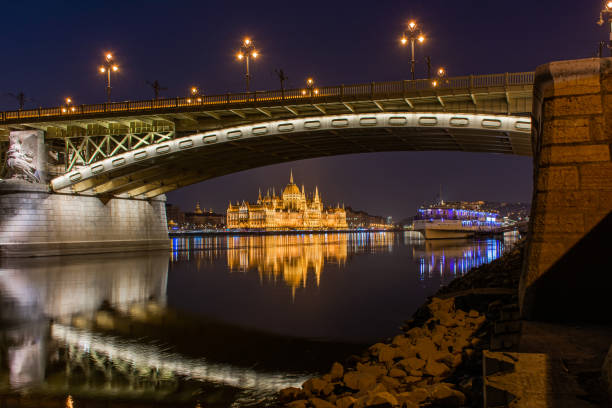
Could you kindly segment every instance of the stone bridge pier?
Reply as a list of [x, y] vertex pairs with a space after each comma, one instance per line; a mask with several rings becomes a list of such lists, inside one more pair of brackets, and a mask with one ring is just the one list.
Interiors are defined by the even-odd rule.
[[6, 163], [0, 184], [0, 257], [15, 256], [20, 257], [115, 252], [160, 249], [171, 249], [167, 231], [164, 194], [147, 200], [120, 197], [103, 200], [93, 195], [52, 192], [50, 188], [48, 170], [53, 167], [48, 163], [48, 152], [44, 140], [44, 132], [37, 130], [11, 131]]
[[528, 244], [520, 287], [520, 302], [523, 316], [530, 319], [554, 321], [573, 321], [607, 323], [612, 322], [612, 173], [612, 58], [554, 62], [538, 67], [535, 77], [533, 108], [534, 187]]

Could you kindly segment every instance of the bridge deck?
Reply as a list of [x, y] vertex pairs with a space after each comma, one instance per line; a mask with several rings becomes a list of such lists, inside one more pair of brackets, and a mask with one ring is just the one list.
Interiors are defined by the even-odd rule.
[[531, 112], [531, 96], [534, 77], [532, 72], [522, 72], [458, 77], [442, 79], [434, 88], [430, 80], [398, 81], [322, 87], [315, 90], [298, 89], [248, 92], [244, 93], [171, 98], [154, 100], [119, 102], [0, 112], [0, 136], [5, 138], [11, 130], [40, 129], [48, 132], [47, 138], [110, 134], [124, 134], [134, 128], [152, 126], [172, 126], [175, 131], [199, 131], [242, 123], [287, 117], [380, 111], [398, 111], [485, 113], [527, 115]]

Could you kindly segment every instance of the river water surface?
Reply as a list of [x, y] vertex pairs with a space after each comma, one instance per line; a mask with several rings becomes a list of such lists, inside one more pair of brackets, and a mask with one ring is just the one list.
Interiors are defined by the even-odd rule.
[[516, 242], [518, 235], [507, 235], [502, 239], [425, 241], [407, 232], [368, 232], [250, 236], [214, 235], [172, 238], [172, 252], [141, 253], [0, 260], [0, 385], [2, 406], [94, 407], [121, 406], [188, 406], [192, 407], [267, 406], [278, 389], [301, 384], [308, 377], [328, 370], [332, 362], [362, 351], [367, 345], [397, 334], [402, 323], [440, 286], [478, 266], [496, 259]]

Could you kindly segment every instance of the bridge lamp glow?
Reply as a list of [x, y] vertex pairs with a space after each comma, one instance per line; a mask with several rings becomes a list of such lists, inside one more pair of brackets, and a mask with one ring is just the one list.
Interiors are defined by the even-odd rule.
[[255, 44], [250, 38], [246, 37], [244, 40], [239, 52], [237, 54], [237, 59], [240, 61], [245, 60], [246, 69], [246, 73], [245, 77], [246, 81], [246, 91], [249, 92], [251, 75], [250, 74], [250, 58], [256, 59], [259, 55], [255, 48]]
[[410, 30], [414, 30], [415, 29], [417, 25], [415, 21], [410, 21], [408, 25], [408, 26]]
[[106, 71], [107, 70], [103, 67], [100, 67], [99, 69], [100, 73], [105, 73]]
[[253, 58], [257, 58], [259, 54], [258, 53], [257, 51], [253, 51], [251, 55], [252, 55]]
[[408, 41], [409, 40], [405, 37], [402, 37], [400, 41], [402, 45], [406, 45]]
[[421, 44], [422, 43], [425, 41], [425, 37], [422, 35], [421, 34], [418, 38], [418, 40]]
[[197, 95], [198, 93], [198, 88], [196, 87], [192, 87], [191, 90], [191, 94], [193, 95]]
[[415, 21], [411, 20], [408, 24], [406, 30], [404, 31], [400, 41], [402, 45], [410, 45], [411, 53], [411, 79], [415, 81], [415, 67], [416, 63], [415, 56], [415, 42], [421, 43], [425, 42], [425, 37], [422, 31]]
[[606, 8], [609, 12], [610, 11], [612, 10], [612, 1], [607, 1], [606, 4]]
[[237, 59], [240, 60], [241, 60], [245, 57], [244, 56], [242, 53], [238, 53], [237, 55]]
[[119, 69], [117, 65], [113, 65], [112, 68], [112, 70], [115, 72], [119, 70], [117, 69]]
[[105, 56], [108, 61], [112, 60], [113, 57], [111, 53], [107, 53], [106, 56]]
[[249, 46], [251, 44], [251, 40], [249, 38], [245, 38], [244, 40], [244, 44], [245, 46]]
[[72, 102], [71, 98], [69, 97], [64, 99], [66, 100], [65, 101], [66, 105], [70, 105]]

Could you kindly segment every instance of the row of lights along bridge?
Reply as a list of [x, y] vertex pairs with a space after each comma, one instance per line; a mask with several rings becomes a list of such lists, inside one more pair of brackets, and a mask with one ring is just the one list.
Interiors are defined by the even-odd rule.
[[[425, 37], [417, 23], [412, 20], [407, 24], [407, 28], [399, 42], [403, 45], [411, 44], [411, 79], [415, 80], [415, 42], [422, 43], [425, 41]], [[237, 60], [245, 62], [245, 67], [246, 91], [250, 93], [250, 85], [251, 79], [250, 66], [253, 60], [256, 60], [259, 54], [252, 39], [245, 38], [241, 46], [240, 51], [236, 54]], [[111, 73], [119, 71], [119, 66], [115, 62], [112, 53], [105, 53], [104, 65], [100, 66], [99, 72], [106, 75], [106, 91], [107, 101], [111, 103]], [[315, 96], [319, 94], [319, 90], [315, 87], [313, 78], [309, 77], [306, 81], [305, 89], [302, 90], [302, 95], [307, 96]], [[432, 86], [435, 87], [439, 85], [441, 80], [446, 76], [446, 69], [441, 67], [436, 72], [437, 78], [432, 81]], [[61, 109], [64, 113], [69, 112], [73, 112], [77, 109], [72, 105], [72, 98], [65, 98], [65, 106]], [[200, 101], [203, 95], [196, 86], [190, 88], [190, 94], [196, 101]], [[157, 99], [160, 87], [156, 80], [152, 85], [155, 91], [155, 99]], [[431, 79], [431, 64], [428, 56], [426, 60], [428, 68], [428, 78]], [[281, 79], [281, 87], [283, 87], [283, 82], [286, 78], [281, 69], [280, 73], [283, 77]]]
[[[421, 44], [425, 42], [425, 36], [423, 32], [416, 22], [413, 20], [407, 24], [407, 28], [400, 39], [400, 43], [405, 46], [410, 46], [411, 56], [411, 79], [415, 81], [415, 67], [416, 63], [415, 54], [415, 46], [417, 43]], [[259, 54], [255, 47], [254, 43], [250, 38], [245, 38], [240, 50], [237, 54], [238, 61], [245, 61], [246, 67], [246, 91], [250, 93], [250, 83], [251, 79], [250, 68], [250, 64], [251, 60], [256, 60]], [[608, 43], [604, 42], [599, 42], [599, 48], [598, 55], [602, 58], [603, 48], [605, 47], [609, 48], [612, 56], [612, 0], [605, 0], [597, 22], [600, 26], [608, 22], [610, 25], [610, 35]], [[103, 65], [99, 67], [99, 72], [106, 75], [106, 89], [107, 101], [111, 103], [111, 73], [119, 71], [119, 67], [114, 61], [112, 53], [106, 53]], [[307, 96], [318, 96], [319, 90], [314, 87], [314, 81], [311, 77], [306, 80], [306, 89], [302, 90], [302, 95]], [[434, 87], [438, 86], [447, 74], [446, 70], [441, 67], [436, 72], [436, 78], [432, 80], [431, 85]], [[71, 98], [65, 98], [65, 105], [62, 109], [63, 113], [76, 111]], [[199, 103], [203, 95], [197, 87], [191, 87], [190, 93]], [[159, 91], [161, 87], [156, 80], [152, 85], [155, 92], [155, 99], [157, 99]], [[426, 57], [428, 79], [431, 79], [431, 62], [429, 57]], [[283, 83], [286, 78], [282, 70], [277, 72], [281, 81], [281, 88], [283, 88]], [[19, 96], [21, 110], [25, 101], [25, 97], [22, 92]]]

